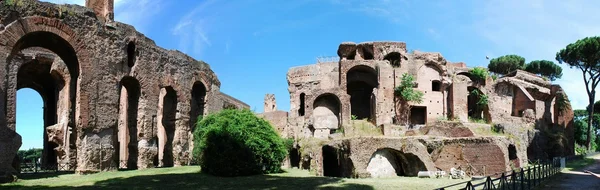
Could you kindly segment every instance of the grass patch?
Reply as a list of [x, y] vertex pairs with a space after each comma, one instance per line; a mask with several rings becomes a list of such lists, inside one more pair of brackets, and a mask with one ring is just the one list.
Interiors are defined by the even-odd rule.
[[217, 177], [205, 174], [199, 173], [200, 169], [198, 166], [183, 166], [185, 167], [147, 169], [143, 170], [106, 172], [87, 175], [66, 174], [51, 176], [43, 176], [39, 178], [32, 176], [28, 179], [22, 179], [15, 183], [0, 185], [0, 189], [96, 189], [293, 189], [415, 189], [431, 189], [468, 181], [468, 179], [461, 180], [444, 178], [440, 179], [434, 179], [410, 177], [375, 178], [359, 179], [338, 178], [326, 177], [311, 176], [307, 170], [289, 169], [285, 173], [237, 177]]
[[566, 165], [563, 171], [572, 171], [576, 170], [581, 169], [592, 164], [596, 162], [596, 160], [592, 158], [584, 158], [582, 159], [574, 160], [566, 163]]
[[383, 134], [380, 127], [374, 126], [373, 124], [366, 120], [354, 120], [353, 122], [352, 120], [350, 125], [346, 125], [342, 128], [346, 128], [345, 131], [344, 135], [345, 137], [366, 136], [379, 136], [383, 135]]

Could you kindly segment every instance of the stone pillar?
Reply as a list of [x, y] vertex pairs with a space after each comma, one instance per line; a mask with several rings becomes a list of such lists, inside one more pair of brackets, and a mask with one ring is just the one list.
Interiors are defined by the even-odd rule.
[[273, 94], [267, 94], [265, 95], [264, 104], [264, 112], [270, 112], [277, 111], [276, 101], [275, 99], [275, 95]]

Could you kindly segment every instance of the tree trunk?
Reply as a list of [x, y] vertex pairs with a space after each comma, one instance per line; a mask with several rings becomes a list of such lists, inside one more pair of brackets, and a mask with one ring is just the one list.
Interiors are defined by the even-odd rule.
[[588, 116], [588, 124], [587, 133], [586, 146], [588, 150], [591, 150], [591, 142], [593, 124], [592, 126], [593, 119], [594, 109], [595, 94], [595, 91], [596, 90], [592, 91], [592, 95], [589, 97]]

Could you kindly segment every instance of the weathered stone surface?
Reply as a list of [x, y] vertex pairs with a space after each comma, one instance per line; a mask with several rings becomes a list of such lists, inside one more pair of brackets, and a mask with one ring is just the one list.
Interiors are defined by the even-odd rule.
[[[290, 110], [285, 127], [292, 137], [298, 140], [311, 138], [332, 139], [347, 138], [351, 143], [353, 137], [378, 136], [410, 147], [419, 146], [417, 142], [395, 139], [410, 136], [414, 138], [444, 138], [445, 142], [468, 138], [467, 143], [455, 143], [444, 147], [438, 153], [428, 151], [433, 162], [424, 162], [427, 169], [434, 165], [448, 171], [452, 167], [479, 167], [475, 173], [479, 174], [508, 169], [510, 165], [515, 166], [526, 164], [528, 159], [544, 155], [542, 159], [573, 154], [573, 115], [568, 99], [560, 87], [533, 74], [519, 70], [497, 79], [477, 79], [471, 73], [472, 68], [461, 62], [449, 62], [439, 53], [414, 51], [408, 52], [404, 42], [365, 42], [361, 43], [345, 42], [339, 45], [337, 53], [340, 59], [335, 62], [319, 62], [315, 64], [290, 68], [287, 74], [288, 88], [290, 95]], [[380, 152], [373, 160], [372, 171], [366, 172], [367, 162], [354, 160], [370, 158], [372, 153], [355, 156], [356, 151], [343, 150], [345, 156], [352, 159], [353, 165], [343, 166], [337, 165], [329, 166], [316, 156], [311, 157], [312, 169], [318, 171], [330, 167], [345, 168], [331, 175], [343, 173], [347, 176], [360, 175], [387, 176], [392, 174], [388, 170], [395, 167], [387, 153]], [[415, 79], [415, 89], [424, 93], [422, 102], [402, 103], [393, 90], [400, 84], [403, 73], [413, 75]], [[357, 132], [351, 127], [353, 120], [363, 120], [381, 129], [381, 133]], [[474, 124], [473, 121], [500, 124], [505, 130], [498, 139], [476, 140], [493, 134], [493, 127], [486, 124]], [[350, 174], [344, 170], [354, 166], [358, 173]], [[478, 105], [484, 94], [488, 104]], [[372, 148], [368, 143], [350, 146]], [[416, 151], [415, 155], [421, 159], [428, 156]], [[448, 158], [434, 156], [433, 153], [446, 155]], [[411, 151], [404, 148], [398, 152]], [[332, 151], [337, 154], [340, 150]]]
[[16, 154], [22, 143], [20, 135], [13, 131], [7, 128], [1, 127], [0, 128], [0, 175], [4, 175], [13, 174], [18, 171], [12, 166], [13, 160], [15, 158]]
[[[56, 5], [51, 3], [35, 1], [20, 1], [14, 4], [0, 2], [0, 21], [6, 27], [0, 28], [0, 53], [3, 57], [0, 61], [0, 95], [0, 117], [0, 129], [15, 131], [16, 91], [22, 88], [33, 88], [45, 99], [56, 101], [55, 109], [46, 109], [44, 126], [39, 126], [40, 130], [49, 127], [44, 134], [51, 140], [43, 143], [59, 144], [58, 148], [45, 150], [43, 161], [55, 156], [59, 157], [57, 162], [76, 165], [77, 173], [91, 173], [116, 169], [126, 162], [128, 167], [139, 168], [156, 167], [159, 153], [166, 155], [173, 165], [188, 165], [190, 152], [193, 147], [191, 135], [197, 116], [216, 112], [226, 108], [250, 108], [247, 104], [220, 92], [220, 82], [208, 64], [194, 59], [178, 51], [168, 50], [158, 47], [153, 41], [126, 24], [113, 21], [113, 0], [87, 0], [88, 8], [75, 5]], [[8, 145], [0, 147], [2, 155], [14, 155], [18, 147], [13, 136], [0, 136], [0, 141]], [[172, 92], [169, 101], [163, 101], [160, 92], [166, 89]], [[11, 162], [1, 161], [0, 172], [6, 172]], [[165, 131], [160, 136], [158, 131]]]
[[267, 94], [265, 95], [264, 104], [264, 112], [270, 112], [277, 111], [277, 107], [276, 103], [275, 96], [274, 94]]

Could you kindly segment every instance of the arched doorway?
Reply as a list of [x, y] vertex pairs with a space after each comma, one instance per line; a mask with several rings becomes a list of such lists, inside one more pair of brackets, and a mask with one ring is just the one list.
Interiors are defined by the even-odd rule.
[[137, 169], [138, 151], [138, 144], [137, 135], [138, 131], [137, 124], [138, 104], [141, 91], [139, 82], [134, 77], [126, 76], [120, 82], [120, 98], [119, 111], [118, 134], [118, 144], [114, 147], [118, 147], [119, 159], [119, 168], [124, 169]]
[[339, 128], [340, 124], [340, 119], [341, 105], [338, 97], [332, 94], [323, 94], [316, 98], [313, 104], [313, 116], [314, 120], [313, 124], [315, 137], [327, 137], [330, 133], [331, 130], [335, 130]]
[[483, 119], [483, 113], [485, 106], [480, 103], [481, 99], [483, 95], [483, 93], [478, 89], [474, 87], [470, 86], [467, 88], [468, 92], [467, 100], [468, 104], [467, 106], [468, 108], [468, 114], [469, 118], [476, 119], [476, 120], [481, 119]]
[[159, 110], [159, 114], [157, 118], [159, 122], [158, 136], [159, 144], [159, 167], [171, 167], [174, 165], [173, 142], [176, 127], [175, 124], [177, 112], [177, 93], [172, 87], [168, 86], [161, 89], [159, 103], [159, 105], [162, 105]]
[[62, 169], [69, 170], [74, 169], [76, 158], [76, 143], [77, 131], [73, 130], [74, 122], [74, 116], [77, 81], [79, 74], [79, 63], [76, 53], [71, 44], [55, 33], [42, 31], [26, 33], [13, 45], [10, 55], [6, 58], [8, 75], [7, 82], [6, 98], [7, 122], [8, 128], [16, 129], [16, 97], [18, 89], [31, 88], [38, 92], [44, 101], [43, 116], [43, 128], [44, 132], [43, 143], [43, 155], [41, 161], [42, 167], [50, 169]]
[[357, 119], [367, 119], [373, 122], [375, 121], [375, 112], [376, 108], [374, 104], [376, 102], [376, 98], [373, 94], [373, 89], [378, 87], [378, 81], [377, 72], [373, 69], [367, 66], [360, 65], [354, 67], [347, 72], [347, 92], [350, 96], [351, 111], [351, 115], [356, 116]]
[[190, 104], [191, 108], [190, 113], [190, 127], [192, 131], [196, 128], [195, 127], [196, 122], [200, 119], [199, 117], [204, 115], [205, 103], [205, 99], [207, 91], [205, 86], [202, 82], [196, 81], [198, 82], [195, 82], [192, 88], [192, 96]]
[[372, 154], [367, 167], [367, 171], [375, 178], [380, 177], [405, 176], [417, 176], [419, 171], [426, 171], [427, 169], [425, 165], [421, 159], [417, 156], [411, 153], [404, 153], [404, 152], [389, 148], [378, 149], [378, 150]]

